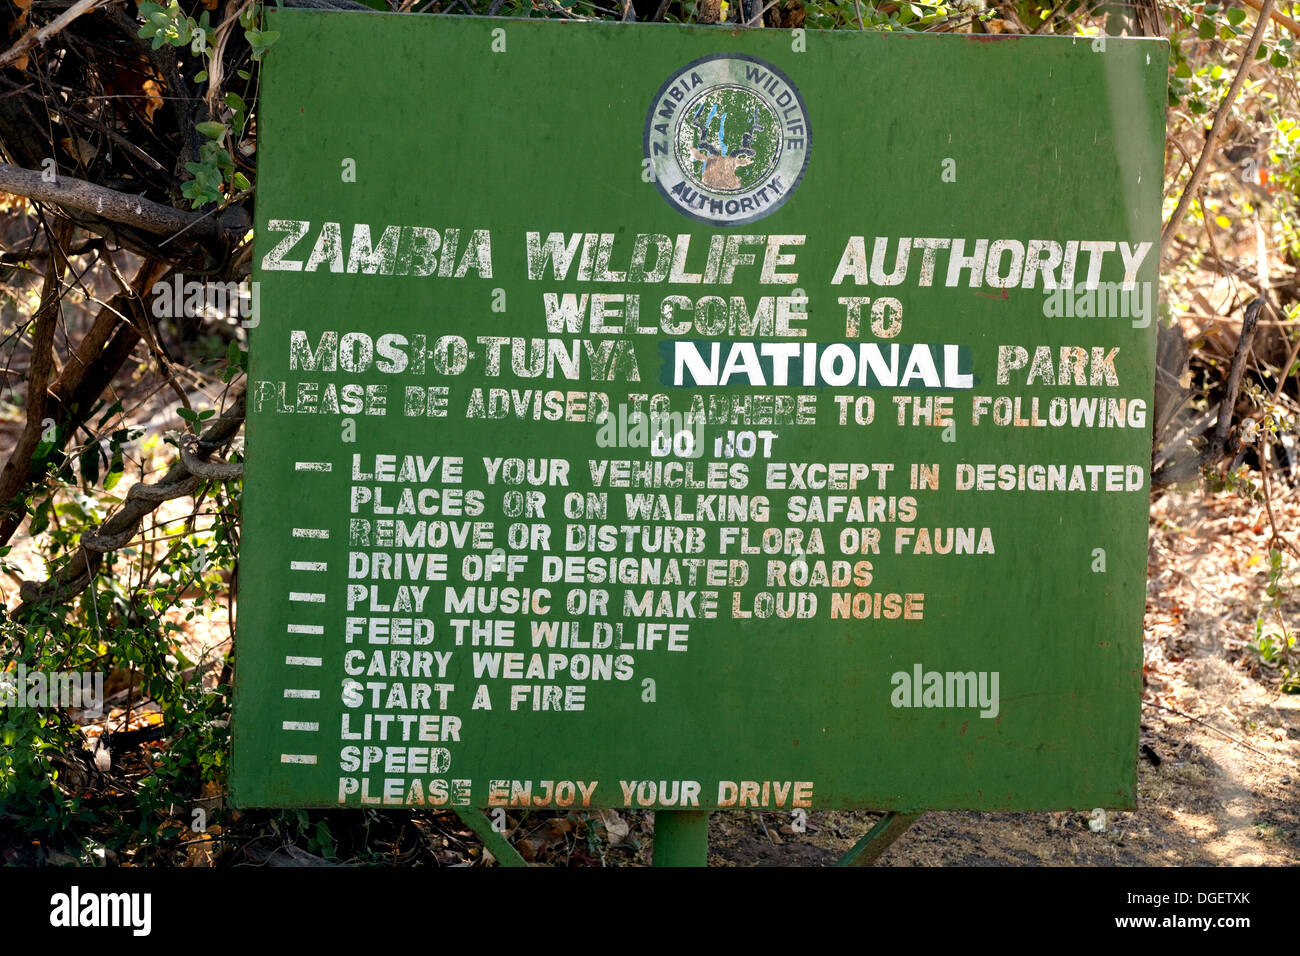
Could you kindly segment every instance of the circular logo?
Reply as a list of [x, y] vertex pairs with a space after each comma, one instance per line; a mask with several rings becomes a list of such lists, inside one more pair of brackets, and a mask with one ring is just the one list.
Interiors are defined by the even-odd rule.
[[750, 223], [771, 214], [787, 200], [801, 180], [808, 163], [811, 136], [806, 106], [797, 88], [783, 72], [757, 58], [735, 54], [720, 54], [699, 59], [680, 69], [663, 84], [653, 99], [645, 124], [644, 149], [660, 193], [675, 209], [697, 221], [726, 226]]

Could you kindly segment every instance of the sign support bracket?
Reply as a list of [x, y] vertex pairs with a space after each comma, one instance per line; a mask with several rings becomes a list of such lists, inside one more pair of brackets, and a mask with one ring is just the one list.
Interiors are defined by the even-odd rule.
[[871, 865], [920, 817], [921, 813], [901, 813], [889, 811], [835, 864], [840, 867]]
[[707, 867], [708, 829], [709, 811], [696, 811], [656, 811], [654, 817], [655, 830], [653, 844], [653, 867]]
[[475, 808], [455, 808], [455, 813], [480, 839], [487, 850], [491, 852], [500, 866], [507, 867], [528, 867], [527, 863], [501, 832], [495, 829], [483, 811]]

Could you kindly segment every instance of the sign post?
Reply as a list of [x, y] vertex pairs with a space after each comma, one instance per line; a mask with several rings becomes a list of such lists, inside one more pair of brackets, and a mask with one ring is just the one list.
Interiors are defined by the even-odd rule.
[[655, 828], [653, 851], [653, 862], [655, 866], [668, 867], [691, 866], [706, 866], [707, 860], [708, 813], [704, 811], [656, 811], [654, 816]]
[[258, 324], [252, 335], [232, 791], [240, 805], [483, 808], [500, 821], [533, 809], [625, 808], [659, 810], [657, 855], [699, 863], [709, 809], [783, 811], [798, 832], [809, 809], [1052, 809], [1132, 806], [1135, 792], [1166, 49], [1160, 41], [784, 32], [273, 10], [280, 39], [267, 58], [259, 119]]

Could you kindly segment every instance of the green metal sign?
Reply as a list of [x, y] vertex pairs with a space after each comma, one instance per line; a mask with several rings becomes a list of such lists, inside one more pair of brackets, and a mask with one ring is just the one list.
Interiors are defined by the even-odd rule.
[[827, 33], [282, 11], [262, 82], [256, 270], [261, 310], [252, 337], [232, 789], [243, 806], [1037, 809], [1134, 804], [1167, 45], [1158, 41]]

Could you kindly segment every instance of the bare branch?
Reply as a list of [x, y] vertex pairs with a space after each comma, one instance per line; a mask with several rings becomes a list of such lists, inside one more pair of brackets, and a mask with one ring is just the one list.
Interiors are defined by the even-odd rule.
[[1259, 314], [1265, 303], [1264, 298], [1257, 298], [1247, 306], [1243, 321], [1242, 332], [1233, 356], [1226, 390], [1220, 405], [1216, 427], [1205, 449], [1191, 458], [1172, 462], [1152, 472], [1151, 483], [1153, 488], [1173, 485], [1195, 476], [1202, 466], [1236, 455], [1242, 446], [1236, 436], [1230, 436], [1233, 413], [1258, 323]]
[[[138, 483], [131, 488], [120, 510], [107, 519], [95, 533], [83, 535], [80, 546], [45, 583], [26, 581], [20, 588], [22, 602], [13, 615], [19, 620], [33, 612], [36, 604], [46, 601], [65, 601], [86, 588], [102, 563], [104, 553], [123, 547], [135, 536], [144, 517], [156, 509], [162, 501], [193, 494], [207, 479], [190, 471], [185, 461], [186, 453], [194, 461], [199, 461], [230, 441], [242, 427], [245, 414], [245, 393], [241, 392], [227, 409], [201, 435], [159, 481], [153, 484]], [[232, 474], [219, 479], [231, 481]]]
[[20, 58], [29, 50], [38, 44], [42, 45], [52, 36], [82, 15], [109, 1], [107, 0], [79, 0], [73, 6], [44, 26], [31, 29], [25, 34], [8, 50], [0, 56], [0, 68], [6, 67]]
[[1218, 420], [1214, 434], [1215, 441], [1221, 445], [1225, 442], [1231, 425], [1234, 409], [1258, 322], [1259, 314], [1265, 303], [1265, 299], [1257, 298], [1247, 306], [1244, 317], [1242, 332], [1232, 358], [1229, 376], [1224, 396], [1220, 406]]
[[[144, 325], [142, 303], [149, 290], [166, 268], [162, 263], [147, 259], [137, 273], [130, 289], [113, 297], [104, 305], [56, 380], [35, 391], [29, 386], [29, 394], [39, 395], [43, 404], [37, 421], [52, 419], [57, 424], [56, 449], [66, 444], [79, 426], [87, 420], [95, 401], [128, 358], [140, 338], [134, 323], [123, 319], [126, 312], [136, 312]], [[25, 431], [0, 472], [0, 545], [10, 540], [24, 518], [23, 495], [41, 475], [42, 468], [33, 466], [32, 455], [38, 442]]]
[[1216, 113], [1211, 129], [1206, 138], [1199, 161], [1185, 187], [1174, 212], [1165, 226], [1161, 238], [1161, 255], [1164, 255], [1207, 171], [1231, 110], [1243, 84], [1268, 24], [1276, 0], [1262, 0], [1255, 30], [1242, 54], [1238, 70]]
[[204, 479], [226, 481], [242, 479], [243, 474], [243, 465], [239, 463], [207, 462], [198, 457], [198, 437], [191, 435], [182, 437], [178, 445], [180, 460], [191, 474]]
[[[44, 424], [49, 382], [53, 368], [53, 343], [55, 327], [63, 294], [62, 278], [68, 262], [62, 251], [71, 236], [72, 226], [65, 223], [51, 239], [51, 257], [44, 280], [40, 305], [34, 317], [32, 356], [28, 380], [26, 425], [0, 474], [0, 512], [14, 516], [13, 527], [17, 525], [25, 511], [21, 496], [31, 470], [31, 463], [45, 430]], [[11, 527], [1, 540], [7, 540], [12, 533]]]
[[0, 190], [91, 214], [159, 235], [167, 235], [190, 229], [198, 236], [208, 238], [242, 236], [249, 228], [249, 217], [243, 209], [228, 208], [218, 217], [203, 213], [178, 209], [143, 198], [126, 194], [72, 177], [60, 175], [50, 182], [39, 172], [0, 162]]
[[[1300, 23], [1276, 10], [1272, 10], [1271, 15], [1272, 19], [1277, 23], [1285, 27], [1295, 35], [1300, 36]], [[1264, 4], [1259, 0], [1243, 0], [1247, 5], [1262, 13]]]

